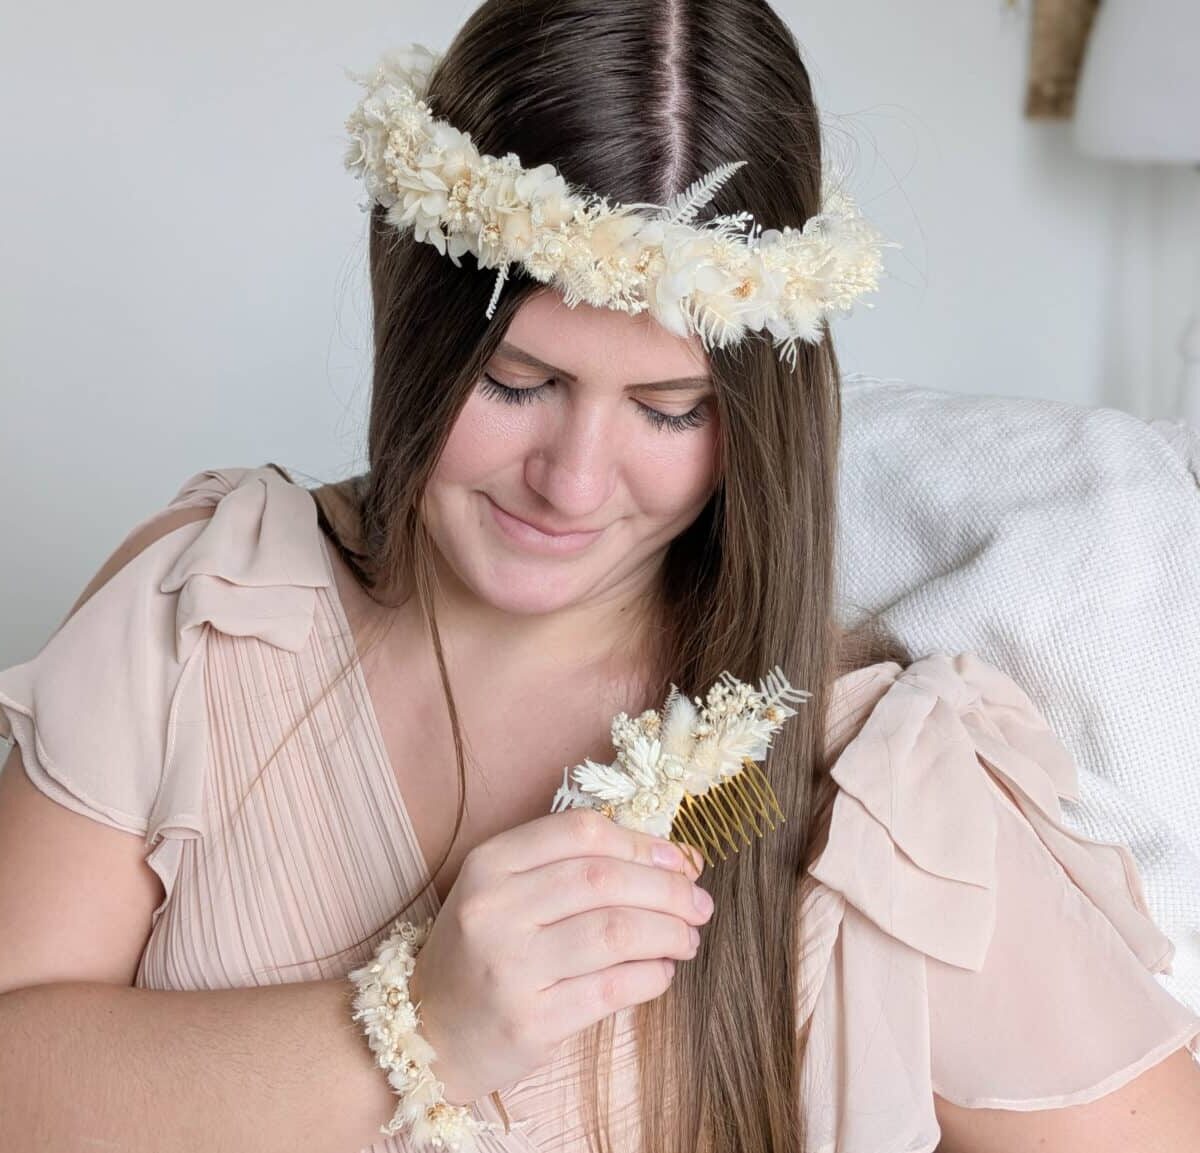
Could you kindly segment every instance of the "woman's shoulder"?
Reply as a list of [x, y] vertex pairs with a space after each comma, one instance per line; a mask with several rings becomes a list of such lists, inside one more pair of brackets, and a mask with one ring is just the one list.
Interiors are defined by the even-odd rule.
[[[1132, 855], [1126, 846], [1093, 842], [1068, 829], [1059, 799], [1079, 800], [1078, 772], [1072, 754], [1016, 680], [970, 651], [952, 655], [938, 651], [903, 666], [889, 660], [851, 673], [834, 683], [828, 741], [837, 751], [829, 772], [837, 788], [826, 846], [807, 871], [808, 877], [840, 892], [892, 936], [952, 964], [977, 970], [984, 960], [995, 916], [994, 887], [998, 820], [1002, 812], [1018, 816], [1037, 831], [1048, 852], [1096, 862], [1095, 868], [1080, 870], [1082, 880], [1099, 894], [1112, 883], [1144, 919], [1148, 912]], [[945, 899], [964, 901], [955, 918], [928, 918], [923, 913]], [[1154, 929], [1148, 961], [1159, 961], [1169, 943]], [[880, 855], [863, 858], [867, 846]]]
[[826, 843], [799, 882], [803, 939], [798, 969], [797, 1022], [809, 1026], [805, 1070], [812, 1149], [835, 1147], [854, 1153], [937, 1147], [934, 1095], [968, 1108], [1057, 1108], [1099, 1097], [1185, 1044], [1200, 1056], [1200, 1019], [1152, 977], [1168, 968], [1175, 949], [1150, 916], [1134, 858], [1126, 845], [1090, 840], [1067, 825], [1059, 799], [1078, 799], [1078, 772], [1066, 746], [1016, 680], [972, 652], [936, 653], [904, 665], [889, 660], [853, 672], [835, 682], [829, 731], [835, 794]]
[[[305, 646], [313, 627], [316, 590], [332, 582], [310, 495], [272, 467], [203, 470], [185, 480], [171, 500], [131, 528], [32, 658], [0, 670], [0, 735], [20, 743], [27, 775], [54, 799], [116, 827], [152, 838], [172, 789], [179, 794], [197, 787], [203, 754], [204, 700], [201, 639], [208, 625], [232, 636], [250, 636], [295, 652]], [[194, 795], [179, 807], [187, 825], [199, 825]]]
[[295, 482], [277, 465], [206, 469], [184, 481], [167, 508], [213, 507], [206, 525], [176, 557], [161, 581], [160, 592], [178, 595], [177, 644], [181, 661], [190, 653], [204, 625], [209, 624], [229, 636], [253, 636], [278, 648], [296, 652], [306, 644], [313, 626], [316, 590], [330, 587], [333, 579], [318, 523], [317, 506], [309, 490]]

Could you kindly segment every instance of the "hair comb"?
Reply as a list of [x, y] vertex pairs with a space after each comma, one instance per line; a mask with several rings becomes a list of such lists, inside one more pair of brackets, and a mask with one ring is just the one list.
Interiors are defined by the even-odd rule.
[[767, 778], [757, 764], [765, 759], [772, 737], [796, 711], [789, 705], [809, 700], [812, 693], [793, 688], [777, 665], [756, 689], [724, 671], [703, 700], [685, 697], [674, 684], [661, 711], [647, 710], [632, 720], [624, 711], [613, 718], [611, 730], [616, 759], [606, 766], [587, 759], [572, 769], [564, 768], [563, 783], [556, 792], [550, 812], [580, 807], [595, 809], [622, 825], [696, 848], [710, 866], [713, 852], [726, 859], [725, 847], [739, 852], [736, 836], [749, 845], [748, 826], [758, 837], [776, 827], [771, 815], [787, 820]]

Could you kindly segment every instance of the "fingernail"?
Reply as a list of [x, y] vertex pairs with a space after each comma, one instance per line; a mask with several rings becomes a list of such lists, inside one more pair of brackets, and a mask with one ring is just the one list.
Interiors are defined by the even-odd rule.
[[714, 907], [713, 899], [707, 891], [696, 885], [693, 889], [693, 898], [695, 907], [700, 913], [708, 914], [712, 912]]
[[678, 869], [683, 862], [680, 852], [674, 845], [663, 842], [657, 842], [652, 845], [651, 853], [653, 862], [659, 866], [674, 869]]

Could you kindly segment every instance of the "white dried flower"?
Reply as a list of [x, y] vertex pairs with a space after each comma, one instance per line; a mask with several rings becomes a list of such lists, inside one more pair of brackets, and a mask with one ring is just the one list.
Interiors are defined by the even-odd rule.
[[[667, 837], [684, 796], [701, 797], [714, 786], [743, 771], [746, 761], [764, 761], [773, 735], [796, 711], [787, 704], [809, 700], [813, 694], [792, 687], [778, 666], [769, 673], [757, 691], [724, 671], [703, 702], [698, 696], [690, 700], [673, 685], [661, 712], [648, 710], [632, 720], [624, 711], [614, 717], [610, 729], [617, 758], [607, 766], [588, 760], [564, 772], [563, 785], [556, 791], [550, 812], [560, 812], [572, 807], [605, 808], [620, 825]], [[569, 787], [568, 774], [579, 788]]]
[[472, 251], [481, 267], [499, 270], [486, 316], [492, 316], [511, 265], [519, 263], [534, 280], [557, 287], [570, 308], [581, 302], [635, 314], [648, 310], [665, 329], [681, 337], [697, 332], [706, 348], [728, 347], [752, 331], [767, 330], [781, 356], [795, 367], [797, 341], [820, 342], [824, 317], [835, 311], [848, 311], [862, 294], [876, 290], [882, 269], [881, 249], [900, 245], [885, 241], [859, 214], [851, 198], [827, 174], [823, 177], [821, 210], [800, 229], [762, 230], [747, 212], [719, 215], [699, 227], [692, 223], [697, 213], [746, 161], [731, 161], [704, 175], [666, 204], [609, 205], [607, 198], [572, 189], [550, 163], [526, 170], [514, 152], [498, 157], [479, 154], [468, 134], [435, 117], [424, 97], [441, 56], [415, 42], [385, 54], [372, 73], [346, 75], [367, 90], [345, 124], [350, 137], [344, 166], [362, 179], [368, 196], [361, 208], [381, 203], [392, 226], [436, 247], [458, 267], [461, 254]]
[[[356, 984], [352, 1019], [365, 1022], [364, 1030], [378, 1066], [387, 1070], [387, 1080], [399, 1098], [392, 1118], [380, 1130], [388, 1136], [407, 1130], [413, 1143], [456, 1153], [477, 1153], [477, 1134], [503, 1131], [504, 1126], [474, 1118], [468, 1107], [446, 1103], [443, 1088], [430, 1069], [437, 1052], [418, 1031], [419, 1016], [408, 995], [408, 983], [419, 951], [434, 923], [431, 916], [423, 926], [397, 920], [369, 963], [349, 972], [348, 979]], [[526, 1121], [511, 1122], [510, 1128], [524, 1126]]]

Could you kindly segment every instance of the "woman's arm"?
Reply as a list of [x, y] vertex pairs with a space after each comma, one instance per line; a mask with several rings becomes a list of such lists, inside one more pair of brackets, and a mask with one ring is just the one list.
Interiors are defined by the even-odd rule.
[[157, 991], [92, 982], [70, 982], [23, 987], [0, 995], [0, 1153], [104, 1153], [163, 1153], [352, 1153], [382, 1139], [379, 1129], [392, 1115], [396, 1099], [369, 1050], [361, 1025], [351, 1019], [353, 984], [344, 978], [264, 987], [197, 991]]
[[[110, 827], [47, 798], [29, 781], [20, 745], [14, 745], [0, 774], [0, 1153], [163, 1153], [351, 1153], [381, 1140], [380, 1128], [391, 1116], [397, 1101], [352, 1013], [353, 984], [346, 979], [207, 991], [158, 991], [132, 987], [164, 887], [145, 861], [145, 837]], [[128, 535], [83, 592], [67, 619], [158, 537], [213, 513], [207, 507], [172, 509]]]
[[1200, 1068], [1186, 1049], [1179, 1049], [1120, 1088], [1086, 1104], [1034, 1111], [964, 1108], [935, 1096], [935, 1113], [942, 1132], [938, 1153], [1120, 1153], [1192, 1153], [1200, 1142]]

